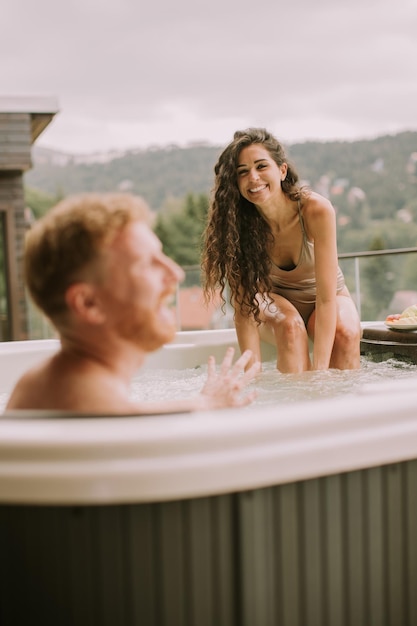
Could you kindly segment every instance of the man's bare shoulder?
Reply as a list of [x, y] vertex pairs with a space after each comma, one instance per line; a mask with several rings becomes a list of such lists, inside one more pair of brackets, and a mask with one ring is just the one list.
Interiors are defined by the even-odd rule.
[[39, 386], [39, 382], [43, 380], [44, 376], [43, 373], [48, 362], [44, 362], [39, 365], [34, 366], [22, 375], [15, 385], [11, 393], [6, 406], [6, 410], [11, 409], [38, 408], [35, 406], [31, 406], [37, 404], [38, 398], [43, 396], [43, 390]]
[[22, 409], [29, 410], [62, 410], [86, 412], [109, 412], [116, 413], [131, 412], [133, 407], [125, 387], [120, 382], [101, 368], [87, 363], [78, 363], [76, 367], [66, 360], [55, 356], [26, 372], [15, 385], [5, 409], [8, 410]]

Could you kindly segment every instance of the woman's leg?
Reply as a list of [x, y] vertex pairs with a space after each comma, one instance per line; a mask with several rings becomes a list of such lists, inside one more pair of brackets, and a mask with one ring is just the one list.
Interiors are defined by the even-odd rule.
[[269, 304], [260, 300], [261, 316], [262, 324], [259, 331], [261, 339], [277, 346], [277, 369], [283, 373], [296, 373], [312, 369], [309, 354], [309, 340], [303, 319], [295, 307], [287, 299], [275, 294], [271, 294]]
[[360, 349], [361, 329], [359, 316], [355, 304], [349, 295], [337, 295], [338, 312], [335, 339], [330, 362], [330, 367], [340, 369], [358, 369], [360, 366]]
[[[330, 360], [329, 367], [343, 370], [346, 369], [358, 369], [360, 366], [360, 347], [361, 329], [359, 316], [355, 305], [347, 289], [343, 293], [337, 295], [337, 319], [334, 343]], [[309, 336], [314, 340], [315, 311], [314, 310], [308, 321], [307, 327]]]

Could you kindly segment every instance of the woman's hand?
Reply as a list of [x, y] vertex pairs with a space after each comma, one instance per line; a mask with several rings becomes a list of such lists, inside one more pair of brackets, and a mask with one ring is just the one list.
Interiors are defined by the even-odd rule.
[[251, 350], [246, 350], [232, 366], [234, 348], [229, 347], [221, 364], [219, 373], [217, 373], [216, 368], [215, 358], [211, 355], [208, 360], [208, 369], [207, 380], [201, 392], [202, 408], [211, 409], [226, 407], [240, 407], [250, 404], [256, 398], [257, 392], [253, 390], [242, 396], [241, 393], [242, 389], [250, 383], [260, 371], [261, 367], [259, 362], [255, 362], [246, 372], [245, 369], [253, 355]]

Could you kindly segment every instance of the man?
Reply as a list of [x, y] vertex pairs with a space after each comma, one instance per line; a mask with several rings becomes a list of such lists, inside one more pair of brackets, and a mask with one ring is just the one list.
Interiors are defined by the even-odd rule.
[[179, 266], [163, 254], [160, 242], [149, 226], [151, 213], [142, 199], [126, 194], [85, 194], [65, 199], [33, 226], [27, 235], [24, 264], [25, 279], [33, 300], [57, 329], [61, 344], [60, 350], [45, 362], [24, 374], [12, 392], [5, 410], [16, 409], [65, 410], [92, 413], [121, 414], [160, 413], [243, 406], [254, 400], [255, 390], [241, 396], [241, 389], [257, 375], [259, 363], [244, 372], [252, 353], [248, 350], [232, 365], [233, 349], [228, 349], [218, 375], [213, 357], [209, 358], [207, 381], [199, 395], [189, 400], [133, 403], [130, 398], [130, 384], [132, 376], [142, 365], [147, 355], [173, 339], [176, 330], [174, 313], [170, 305], [183, 274]]

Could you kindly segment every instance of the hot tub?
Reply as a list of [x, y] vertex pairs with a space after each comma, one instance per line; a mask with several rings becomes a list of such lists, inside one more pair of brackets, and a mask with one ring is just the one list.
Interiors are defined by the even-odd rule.
[[[35, 624], [59, 626], [175, 626], [413, 626], [417, 621], [417, 376], [408, 379], [366, 386], [354, 395], [273, 406], [259, 406], [193, 414], [150, 417], [93, 417], [26, 412], [0, 418], [0, 626]], [[233, 330], [179, 333], [174, 344], [149, 357], [147, 368], [198, 367], [213, 352], [220, 358], [226, 346], [237, 341]], [[24, 369], [58, 348], [55, 340], [0, 344], [0, 369], [3, 392], [8, 390]], [[272, 352], [265, 347], [264, 358], [272, 358]]]

